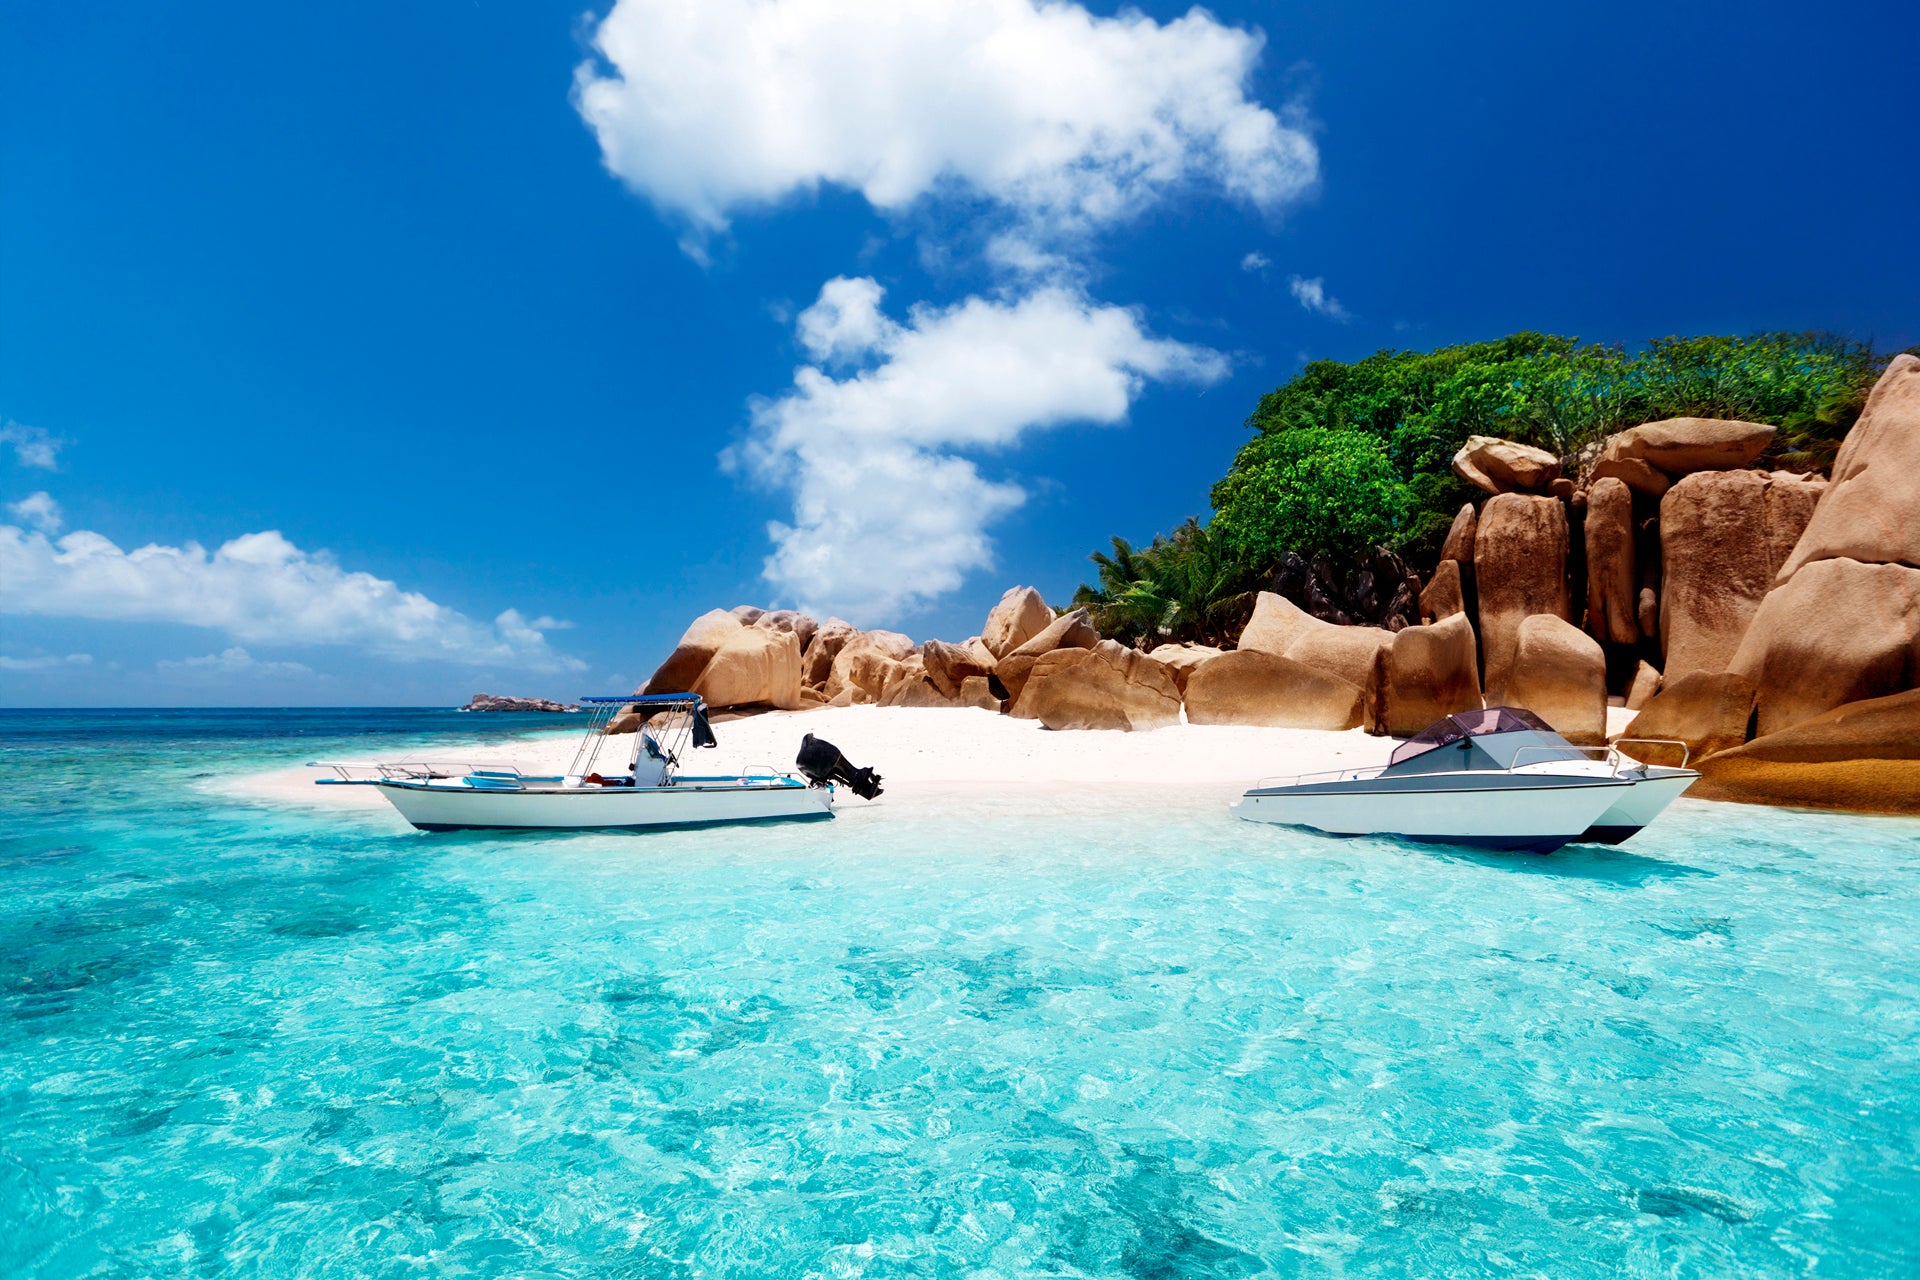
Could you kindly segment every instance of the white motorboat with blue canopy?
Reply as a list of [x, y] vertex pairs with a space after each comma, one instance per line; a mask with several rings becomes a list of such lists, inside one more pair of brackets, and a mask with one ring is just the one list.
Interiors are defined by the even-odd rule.
[[[696, 694], [581, 698], [591, 717], [583, 740], [564, 774], [530, 774], [510, 765], [414, 761], [365, 765], [330, 764], [334, 776], [318, 779], [319, 784], [374, 786], [413, 827], [428, 831], [505, 828], [540, 829], [648, 829], [832, 817], [836, 782], [871, 800], [880, 793], [880, 779], [869, 769], [853, 769], [832, 746], [806, 735], [798, 763], [803, 777], [766, 767], [728, 775], [682, 772], [683, 754], [718, 745], [705, 705]], [[626, 708], [643, 718], [627, 761], [602, 764], [612, 718]]]
[[1397, 746], [1385, 767], [1333, 771], [1259, 783], [1230, 808], [1242, 819], [1303, 827], [1339, 836], [1390, 835], [1416, 841], [1547, 852], [1573, 842], [1620, 843], [1651, 822], [1700, 775], [1691, 769], [1647, 765], [1620, 754], [1620, 745], [1658, 740], [1619, 740], [1611, 747], [1577, 747], [1523, 707], [1495, 707], [1448, 716]]

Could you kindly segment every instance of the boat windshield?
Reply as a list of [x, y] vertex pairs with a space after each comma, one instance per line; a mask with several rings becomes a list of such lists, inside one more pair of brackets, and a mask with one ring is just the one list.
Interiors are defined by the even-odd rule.
[[1391, 755], [1389, 767], [1417, 757], [1427, 752], [1463, 739], [1510, 732], [1531, 731], [1554, 733], [1553, 729], [1533, 713], [1523, 708], [1507, 707], [1492, 707], [1477, 711], [1468, 711], [1444, 718], [1402, 743]]

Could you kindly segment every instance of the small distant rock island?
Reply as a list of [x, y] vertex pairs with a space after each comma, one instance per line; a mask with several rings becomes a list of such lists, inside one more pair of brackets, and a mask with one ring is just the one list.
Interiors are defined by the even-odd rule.
[[475, 694], [469, 703], [459, 710], [465, 711], [574, 713], [580, 710], [579, 706], [538, 698], [498, 696], [482, 692]]

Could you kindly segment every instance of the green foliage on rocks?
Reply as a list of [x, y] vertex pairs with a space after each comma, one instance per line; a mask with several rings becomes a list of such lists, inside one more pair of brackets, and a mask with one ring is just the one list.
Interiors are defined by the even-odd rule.
[[1858, 342], [1823, 333], [1658, 338], [1637, 351], [1524, 331], [1494, 341], [1454, 345], [1429, 352], [1385, 350], [1355, 362], [1315, 361], [1262, 398], [1245, 424], [1254, 432], [1210, 494], [1215, 515], [1206, 526], [1195, 521], [1137, 551], [1116, 538], [1114, 556], [1095, 553], [1101, 581], [1081, 589], [1104, 634], [1196, 640], [1210, 633], [1208, 618], [1231, 613], [1286, 552], [1342, 558], [1372, 545], [1385, 545], [1420, 563], [1434, 553], [1456, 511], [1474, 492], [1452, 473], [1451, 458], [1471, 434], [1499, 436], [1542, 447], [1558, 455], [1571, 475], [1608, 434], [1648, 421], [1687, 416], [1745, 419], [1780, 428], [1766, 464], [1804, 470], [1827, 468], [1886, 360]]

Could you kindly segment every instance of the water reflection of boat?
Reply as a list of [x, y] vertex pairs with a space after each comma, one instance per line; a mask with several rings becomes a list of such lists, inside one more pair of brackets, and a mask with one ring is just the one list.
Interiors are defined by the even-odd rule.
[[1240, 818], [1308, 828], [1336, 835], [1392, 835], [1412, 840], [1544, 852], [1578, 841], [1620, 843], [1650, 823], [1699, 776], [1692, 769], [1649, 766], [1620, 754], [1619, 748], [1584, 748], [1573, 745], [1530, 712], [1520, 708], [1498, 707], [1449, 716], [1397, 746], [1387, 766], [1262, 781], [1231, 808]]
[[[334, 776], [319, 779], [319, 784], [375, 786], [413, 827], [430, 831], [488, 828], [569, 829], [641, 829], [832, 817], [835, 781], [870, 799], [879, 793], [879, 778], [869, 770], [854, 770], [833, 753], [841, 768], [813, 769], [805, 778], [767, 767], [727, 775], [700, 775], [681, 771], [683, 752], [718, 745], [701, 698], [692, 694], [582, 698], [591, 716], [584, 739], [565, 774], [529, 774], [512, 765], [427, 762], [328, 765]], [[623, 707], [632, 707], [648, 718], [635, 736], [630, 760], [599, 771], [610, 718]]]

